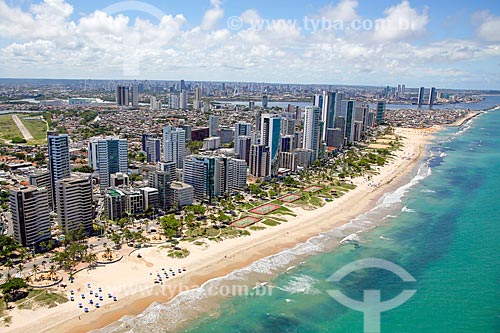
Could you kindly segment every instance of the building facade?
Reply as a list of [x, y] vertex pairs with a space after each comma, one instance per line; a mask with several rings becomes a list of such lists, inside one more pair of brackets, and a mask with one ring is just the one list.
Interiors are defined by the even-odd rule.
[[45, 188], [39, 188], [32, 186], [11, 190], [9, 199], [10, 203], [10, 211], [12, 215], [12, 223], [14, 231], [14, 239], [23, 246], [32, 247], [50, 239], [51, 237], [50, 226], [51, 228], [48, 195], [49, 191]]
[[73, 176], [69, 178], [60, 180], [56, 182], [56, 199], [58, 203], [57, 208], [57, 212], [60, 226], [64, 233], [82, 228], [88, 233], [91, 233], [93, 228], [93, 216], [92, 183], [91, 178], [82, 178]]

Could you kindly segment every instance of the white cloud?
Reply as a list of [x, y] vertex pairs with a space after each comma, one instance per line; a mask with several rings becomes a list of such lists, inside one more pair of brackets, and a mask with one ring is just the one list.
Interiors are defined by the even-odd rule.
[[253, 25], [257, 22], [261, 21], [262, 19], [258, 12], [254, 9], [249, 9], [245, 11], [240, 15], [240, 19], [241, 19], [243, 23], [247, 23], [248, 24]]
[[384, 11], [385, 17], [376, 20], [376, 28], [373, 34], [373, 39], [376, 41], [391, 41], [410, 40], [421, 36], [425, 33], [426, 27], [429, 21], [428, 11], [427, 6], [420, 15], [417, 10], [411, 6], [408, 0], [403, 0], [400, 4], [388, 8]]
[[[143, 18], [130, 18], [127, 12], [112, 14], [99, 10], [81, 16], [76, 22], [72, 20], [73, 7], [62, 0], [46, 0], [23, 11], [6, 5], [4, 0], [0, 0], [0, 37], [16, 41], [0, 49], [0, 62], [4, 76], [28, 76], [115, 78], [148, 78], [155, 79], [183, 77], [187, 79], [225, 80], [282, 81], [364, 83], [386, 83], [390, 77], [419, 81], [432, 79], [438, 82], [457, 79], [457, 72], [475, 80], [478, 76], [476, 65], [473, 72], [469, 65], [500, 58], [500, 46], [493, 29], [497, 18], [486, 12], [476, 14], [477, 34], [482, 36], [480, 41], [466, 40], [449, 40], [413, 45], [410, 41], [424, 32], [429, 18], [426, 10], [419, 12], [404, 1], [386, 10], [382, 19], [392, 23], [403, 17], [414, 23], [407, 31], [384, 31], [354, 32], [337, 35], [329, 31], [306, 31], [286, 18], [265, 19], [254, 9], [249, 9], [239, 15], [245, 27], [238, 31], [214, 28], [225, 13], [219, 0], [211, 0], [211, 6], [198, 26], [190, 26], [183, 15], [165, 14], [153, 22]], [[344, 0], [322, 12], [331, 19], [344, 20], [361, 19], [356, 11], [358, 3], [352, 0]], [[494, 71], [485, 71], [484, 81], [499, 84]], [[257, 21], [261, 24], [259, 30], [254, 26]]]
[[210, 30], [214, 28], [218, 21], [224, 17], [224, 11], [219, 0], [211, 0], [211, 5], [212, 3], [213, 8], [208, 9], [205, 13], [202, 20], [201, 27], [202, 29], [206, 30]]
[[478, 37], [483, 40], [489, 42], [500, 42], [500, 17], [492, 15], [489, 11], [481, 11], [473, 14], [472, 19], [477, 26], [476, 32]]
[[356, 19], [360, 18], [355, 9], [358, 7], [358, 0], [342, 0], [335, 6], [330, 4], [320, 10], [320, 16], [324, 17], [329, 20], [334, 21], [340, 21], [349, 22]]

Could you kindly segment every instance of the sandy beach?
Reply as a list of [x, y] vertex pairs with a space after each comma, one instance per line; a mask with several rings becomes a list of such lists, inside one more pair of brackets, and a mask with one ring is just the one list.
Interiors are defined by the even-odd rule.
[[[167, 256], [167, 250], [155, 247], [143, 249], [124, 256], [122, 260], [116, 263], [99, 267], [90, 271], [84, 270], [75, 275], [75, 282], [68, 285], [65, 291], [69, 297], [69, 290], [75, 290], [75, 300], [50, 309], [24, 310], [12, 310], [12, 325], [4, 332], [85, 332], [106, 326], [126, 315], [137, 315], [154, 302], [164, 303], [187, 288], [194, 288], [213, 278], [223, 276], [236, 269], [242, 268], [261, 258], [277, 253], [305, 241], [309, 238], [344, 224], [359, 215], [371, 209], [384, 194], [399, 187], [425, 153], [425, 147], [437, 128], [423, 130], [407, 129], [397, 129], [396, 133], [403, 136], [404, 147], [396, 153], [396, 158], [379, 170], [379, 174], [369, 179], [360, 176], [352, 181], [358, 187], [343, 196], [313, 211], [308, 211], [298, 208], [294, 209], [295, 217], [286, 216], [289, 222], [257, 231], [252, 231], [250, 236], [216, 242], [206, 241], [206, 246], [190, 244], [186, 245], [191, 253], [186, 259], [174, 259]], [[95, 294], [100, 287], [103, 300], [99, 309], [88, 305], [89, 291], [88, 283]], [[165, 272], [169, 273], [169, 280], [163, 279], [163, 285], [153, 283], [157, 274], [164, 276]], [[78, 307], [78, 303], [84, 303], [84, 307], [89, 306], [90, 313], [86, 313]], [[116, 301], [108, 297], [108, 293], [117, 297]], [[186, 270], [179, 273], [178, 269], [186, 266]], [[81, 299], [81, 293], [86, 294], [86, 299]], [[170, 268], [175, 272], [175, 278], [171, 273]], [[136, 257], [139, 252], [143, 258]]]

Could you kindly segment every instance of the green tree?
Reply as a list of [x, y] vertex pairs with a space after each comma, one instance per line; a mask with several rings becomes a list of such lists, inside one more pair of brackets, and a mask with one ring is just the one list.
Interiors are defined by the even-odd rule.
[[165, 236], [171, 238], [178, 235], [180, 231], [182, 225], [180, 221], [176, 219], [174, 214], [170, 214], [165, 216], [161, 218], [161, 225], [164, 232]]

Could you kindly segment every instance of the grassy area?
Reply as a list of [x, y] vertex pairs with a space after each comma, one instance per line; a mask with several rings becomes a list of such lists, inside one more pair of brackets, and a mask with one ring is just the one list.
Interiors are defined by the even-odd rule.
[[35, 115], [31, 115], [29, 116], [21, 116], [19, 117], [21, 121], [29, 131], [34, 138], [35, 139], [31, 141], [44, 142], [46, 139], [46, 133], [47, 129], [46, 124], [43, 120], [26, 120], [25, 117], [28, 118], [36, 117]]
[[288, 215], [293, 216], [295, 217], [296, 215], [293, 211], [283, 206], [278, 209], [270, 213], [270, 214], [274, 215], [275, 214]]
[[268, 226], [276, 226], [282, 223], [280, 223], [280, 222], [269, 219], [265, 219], [262, 223]]
[[46, 307], [51, 308], [63, 303], [67, 302], [68, 300], [64, 295], [57, 293], [51, 292], [46, 289], [43, 290], [35, 289], [30, 291], [27, 297], [19, 300], [15, 302], [15, 303], [19, 309], [33, 309], [39, 307]]
[[186, 249], [182, 249], [180, 250], [170, 250], [168, 254], [169, 257], [176, 258], [185, 258], [190, 255], [190, 251]]
[[322, 207], [324, 205], [324, 201], [317, 197], [313, 196], [312, 196], [309, 201], [310, 204], [317, 207]]
[[222, 229], [221, 237], [226, 238], [233, 238], [250, 235], [249, 231], [247, 230], [243, 230], [231, 228], [224, 228], [226, 229]]
[[2, 318], [6, 313], [5, 314], [6, 307], [5, 302], [2, 300], [0, 300], [0, 318]]
[[256, 226], [250, 226], [249, 229], [253, 231], [255, 231], [264, 230], [265, 228], [266, 227]]
[[0, 136], [5, 139], [7, 140], [11, 140], [12, 138], [17, 137], [23, 138], [22, 134], [15, 123], [12, 119], [11, 115], [1, 115], [0, 118]]

